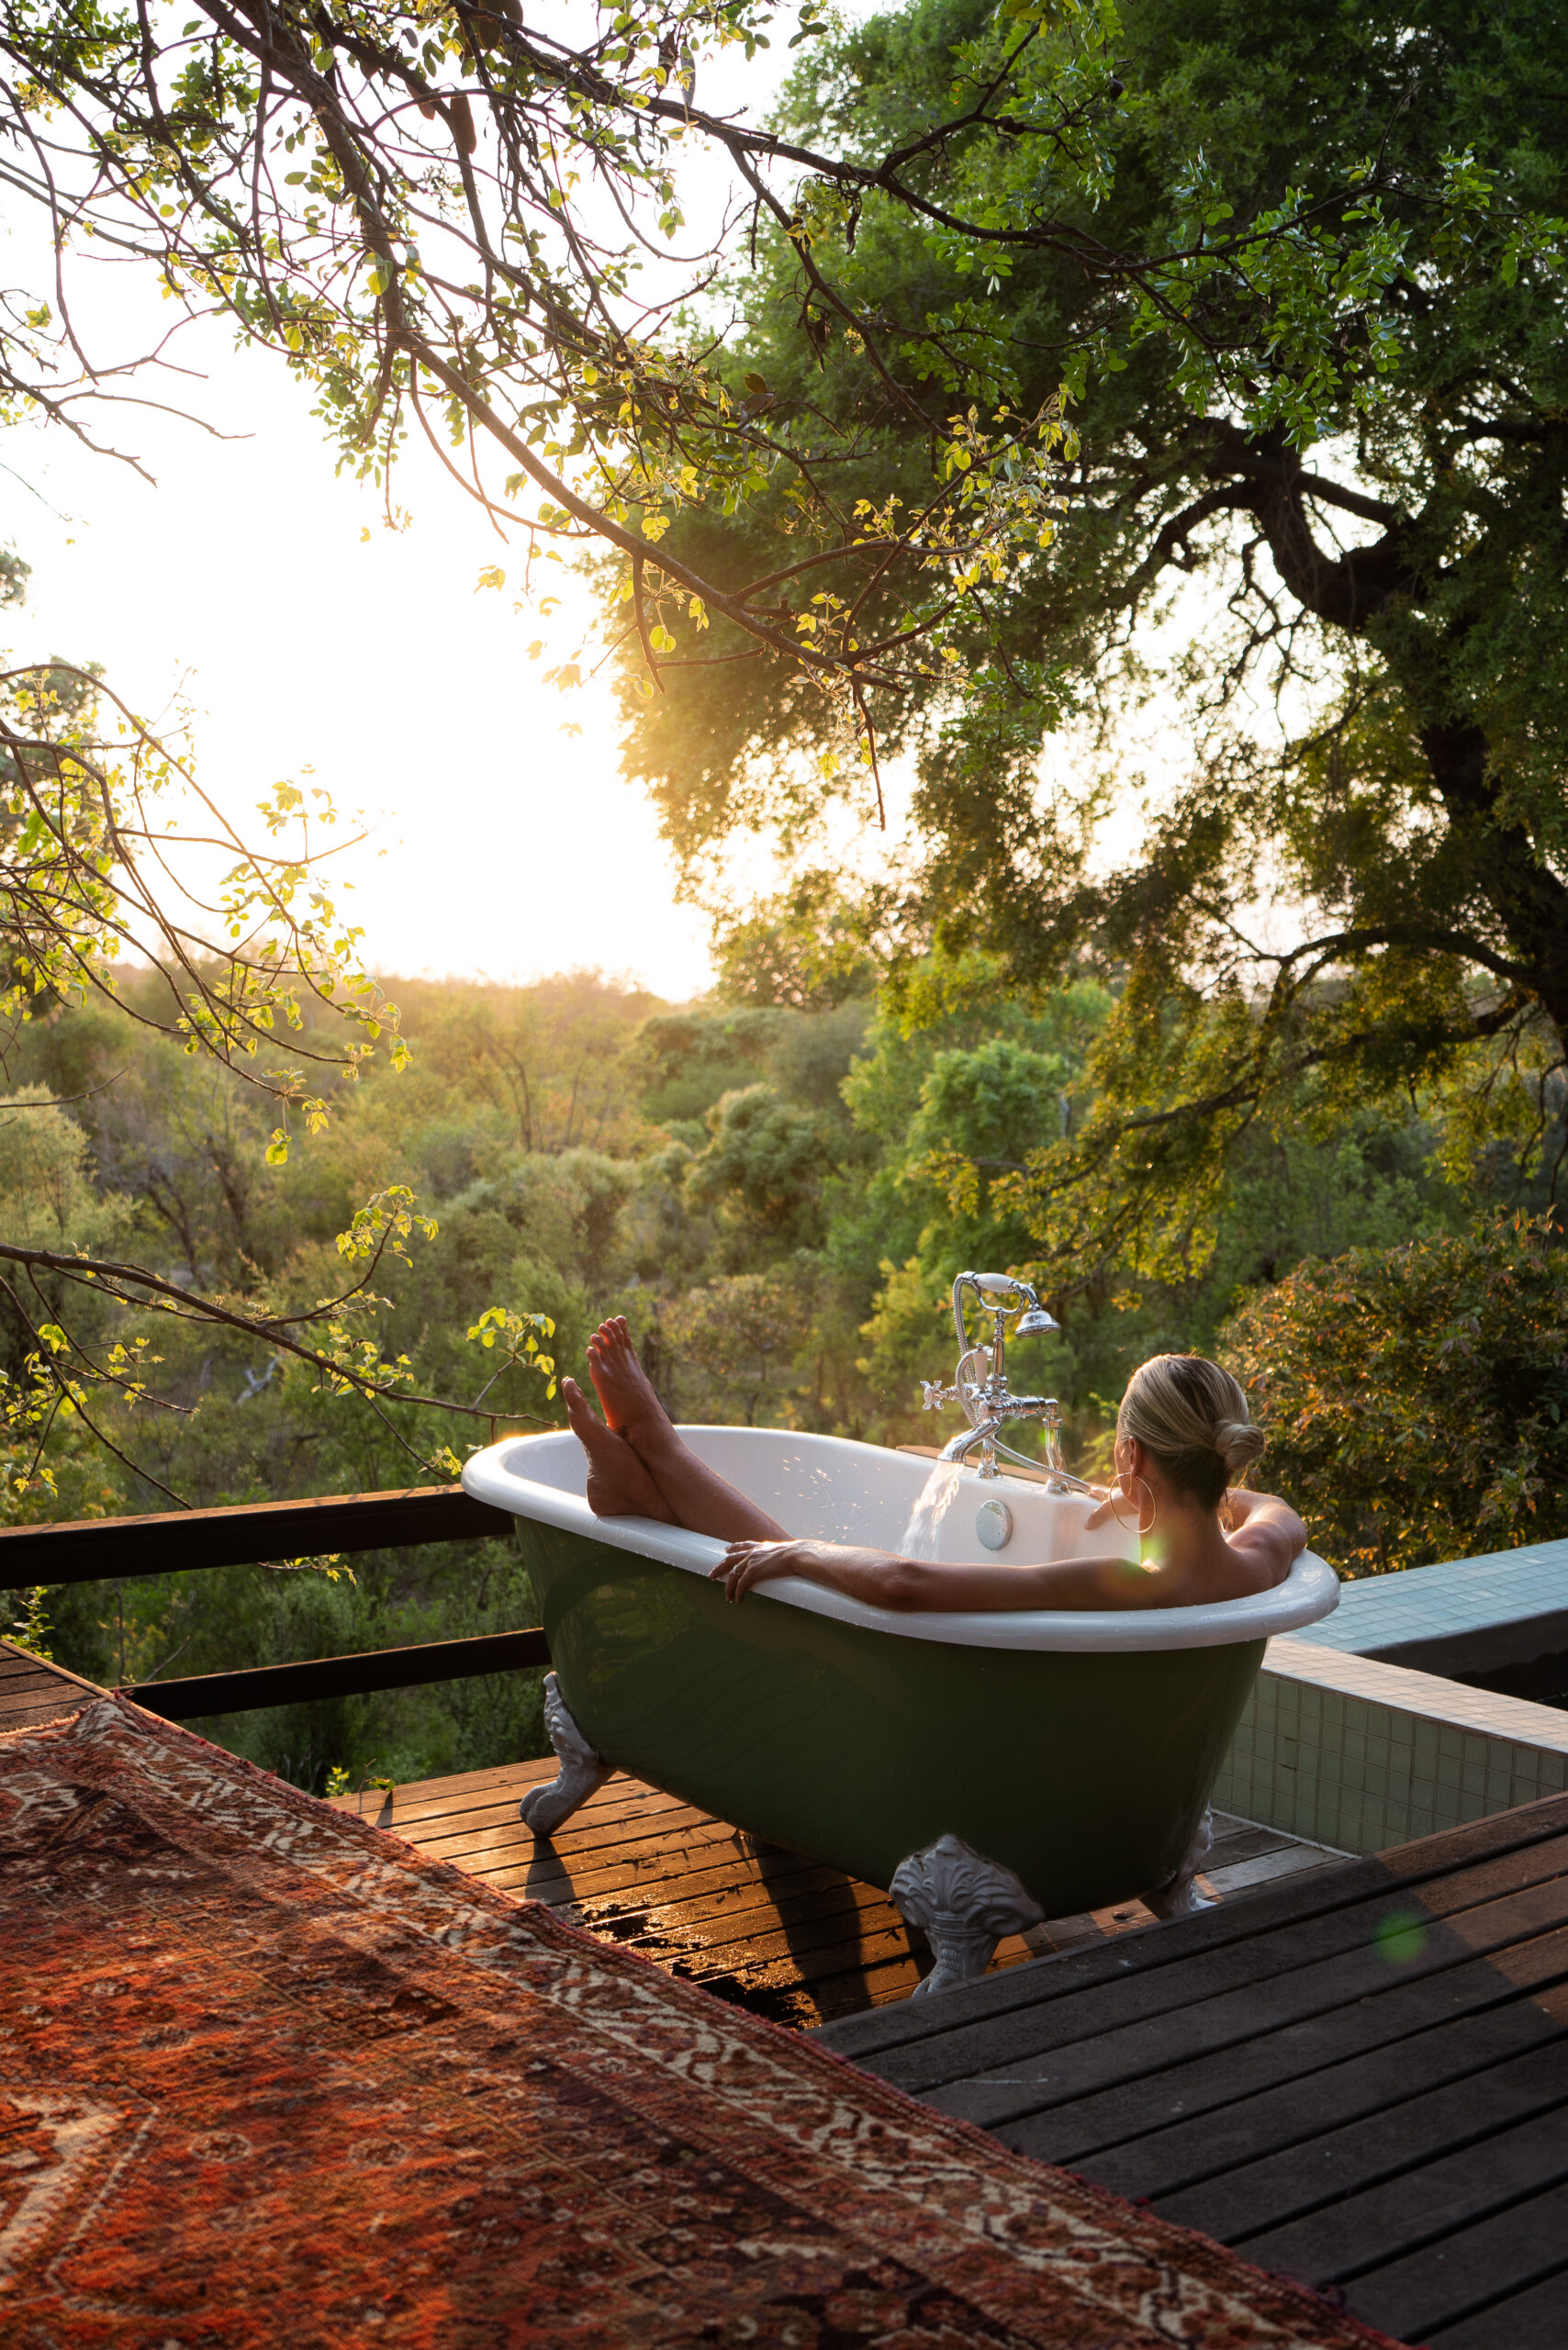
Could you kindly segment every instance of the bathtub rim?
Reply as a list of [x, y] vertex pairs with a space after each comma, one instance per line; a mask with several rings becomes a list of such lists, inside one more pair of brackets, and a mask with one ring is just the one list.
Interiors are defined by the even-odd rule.
[[[770, 1580], [756, 1595], [820, 1617], [902, 1638], [963, 1647], [1066, 1652], [1158, 1651], [1238, 1644], [1285, 1634], [1327, 1617], [1338, 1604], [1339, 1581], [1324, 1560], [1306, 1550], [1295, 1560], [1284, 1583], [1263, 1594], [1204, 1606], [1108, 1611], [899, 1611], [874, 1607], [799, 1576]], [[726, 1551], [724, 1541], [642, 1518], [595, 1516], [583, 1495], [518, 1473], [502, 1460], [525, 1447], [557, 1443], [565, 1431], [549, 1430], [535, 1436], [506, 1438], [473, 1455], [462, 1471], [462, 1486], [471, 1496], [511, 1514], [707, 1578]], [[791, 1430], [734, 1430], [749, 1438], [776, 1434], [781, 1442], [797, 1440]], [[815, 1441], [875, 1451], [848, 1438], [816, 1438]], [[683, 1427], [682, 1433], [722, 1434], [718, 1427]]]

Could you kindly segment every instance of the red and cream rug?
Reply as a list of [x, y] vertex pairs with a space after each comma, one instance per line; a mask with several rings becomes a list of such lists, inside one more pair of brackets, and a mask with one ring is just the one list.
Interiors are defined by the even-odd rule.
[[10, 2350], [255, 2350], [376, 2344], [482, 2350], [523, 2344], [603, 2350], [705, 2344], [768, 2350], [1144, 2349], [1156, 2344], [1363, 2350], [1378, 2338], [1294, 2286], [927, 2110], [816, 2049], [313, 1800], [120, 1700], [104, 1700], [64, 1724], [0, 1738], [0, 2334]]

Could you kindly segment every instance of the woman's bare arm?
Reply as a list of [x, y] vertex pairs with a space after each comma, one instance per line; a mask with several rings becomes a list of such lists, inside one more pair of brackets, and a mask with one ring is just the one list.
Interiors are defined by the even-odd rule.
[[927, 1562], [859, 1547], [803, 1539], [764, 1542], [734, 1541], [711, 1576], [725, 1583], [728, 1598], [737, 1602], [764, 1582], [796, 1573], [869, 1605], [900, 1610], [943, 1611], [1062, 1608], [1126, 1608], [1162, 1604], [1158, 1572], [1125, 1559], [1092, 1558], [1038, 1566]]
[[[1144, 1562], [1103, 1555], [1039, 1565], [926, 1562], [876, 1550], [807, 1539], [734, 1541], [711, 1575], [735, 1602], [767, 1581], [796, 1573], [867, 1604], [898, 1610], [948, 1611], [1157, 1608], [1217, 1602], [1272, 1588], [1283, 1580], [1307, 1537], [1297, 1513], [1278, 1497], [1237, 1491], [1230, 1495], [1232, 1526], [1223, 1536], [1211, 1519], [1204, 1551], [1180, 1567], [1156, 1558]], [[1092, 1527], [1108, 1505], [1086, 1522]]]
[[1225, 1534], [1228, 1546], [1266, 1577], [1265, 1588], [1283, 1580], [1294, 1560], [1306, 1546], [1306, 1528], [1295, 1511], [1280, 1497], [1236, 1488], [1227, 1494], [1231, 1522]]

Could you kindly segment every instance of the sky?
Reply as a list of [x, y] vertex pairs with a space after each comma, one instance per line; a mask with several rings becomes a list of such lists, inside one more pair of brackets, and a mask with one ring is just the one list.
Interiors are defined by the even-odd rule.
[[13, 655], [101, 661], [118, 693], [151, 721], [182, 691], [196, 711], [198, 775], [227, 812], [247, 811], [274, 780], [312, 768], [342, 808], [365, 808], [376, 823], [373, 842], [351, 853], [354, 907], [375, 970], [517, 979], [583, 965], [626, 972], [674, 1000], [701, 990], [710, 972], [704, 918], [674, 901], [675, 876], [647, 805], [618, 775], [618, 734], [607, 688], [562, 697], [526, 657], [533, 638], [572, 633], [570, 614], [547, 626], [515, 609], [513, 589], [476, 591], [482, 565], [521, 569], [472, 506], [416, 457], [398, 492], [414, 519], [397, 534], [381, 525], [375, 488], [335, 477], [332, 456], [299, 390], [261, 354], [236, 355], [215, 335], [202, 407], [238, 437], [219, 440], [172, 419], [123, 410], [114, 428], [155, 479], [33, 429], [0, 433], [0, 532], [34, 567], [25, 610], [7, 619]]

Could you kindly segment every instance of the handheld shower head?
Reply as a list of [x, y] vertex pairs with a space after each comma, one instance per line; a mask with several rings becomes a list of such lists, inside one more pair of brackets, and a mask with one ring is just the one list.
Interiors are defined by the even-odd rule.
[[1025, 1312], [1015, 1325], [1013, 1335], [1016, 1337], [1030, 1335], [1042, 1335], [1058, 1331], [1060, 1326], [1048, 1311], [1036, 1304]]

